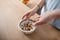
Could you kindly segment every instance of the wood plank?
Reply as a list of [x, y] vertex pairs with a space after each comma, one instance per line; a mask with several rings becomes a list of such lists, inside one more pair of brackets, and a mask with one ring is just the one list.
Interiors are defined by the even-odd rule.
[[[21, 19], [21, 18], [25, 12], [29, 10], [31, 8], [29, 8], [23, 4], [18, 0], [0, 0], [0, 40], [60, 40], [60, 32], [54, 28], [50, 25], [47, 24], [38, 26], [37, 27], [36, 31], [30, 35], [26, 35], [21, 32], [18, 31], [18, 24]], [[36, 16], [37, 15], [33, 16], [36, 17]], [[19, 18], [20, 18], [20, 19], [19, 20]], [[32, 19], [33, 19], [33, 18], [32, 17]]]

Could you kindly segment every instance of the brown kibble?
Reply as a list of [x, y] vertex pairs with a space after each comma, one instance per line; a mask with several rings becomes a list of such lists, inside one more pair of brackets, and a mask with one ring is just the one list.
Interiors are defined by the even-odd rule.
[[32, 29], [32, 23], [30, 22], [28, 22], [24, 24], [22, 28], [22, 30], [29, 31]]

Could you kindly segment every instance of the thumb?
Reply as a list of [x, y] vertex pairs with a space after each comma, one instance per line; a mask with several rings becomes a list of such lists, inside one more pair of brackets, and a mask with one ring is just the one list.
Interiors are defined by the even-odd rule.
[[37, 21], [35, 22], [31, 24], [34, 25], [37, 26], [35, 25], [40, 25], [40, 21]]
[[31, 24], [34, 25], [36, 26], [37, 25], [42, 25], [46, 23], [46, 21], [45, 20], [41, 18], [42, 19], [40, 19], [37, 21]]

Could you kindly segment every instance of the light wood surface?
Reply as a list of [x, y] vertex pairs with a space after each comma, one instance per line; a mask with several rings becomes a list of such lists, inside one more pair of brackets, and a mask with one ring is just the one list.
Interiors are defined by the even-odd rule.
[[37, 3], [39, 3], [40, 0], [30, 0], [27, 5], [29, 8], [33, 8]]
[[[21, 32], [18, 31], [18, 24], [21, 19], [21, 18], [25, 12], [29, 10], [31, 8], [29, 8], [20, 2], [18, 1], [20, 0], [0, 0], [0, 40], [60, 40], [60, 32], [54, 28], [50, 25], [48, 24], [37, 26], [37, 28], [35, 32], [29, 35], [26, 35]], [[34, 17], [36, 17], [35, 15]]]

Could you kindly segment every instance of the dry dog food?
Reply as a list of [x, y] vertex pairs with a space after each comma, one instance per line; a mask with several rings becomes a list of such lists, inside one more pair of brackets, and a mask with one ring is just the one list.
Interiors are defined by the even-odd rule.
[[26, 22], [28, 23], [24, 23], [24, 25], [22, 25], [21, 29], [22, 27], [22, 30], [29, 31], [32, 29], [32, 23], [30, 22]]

